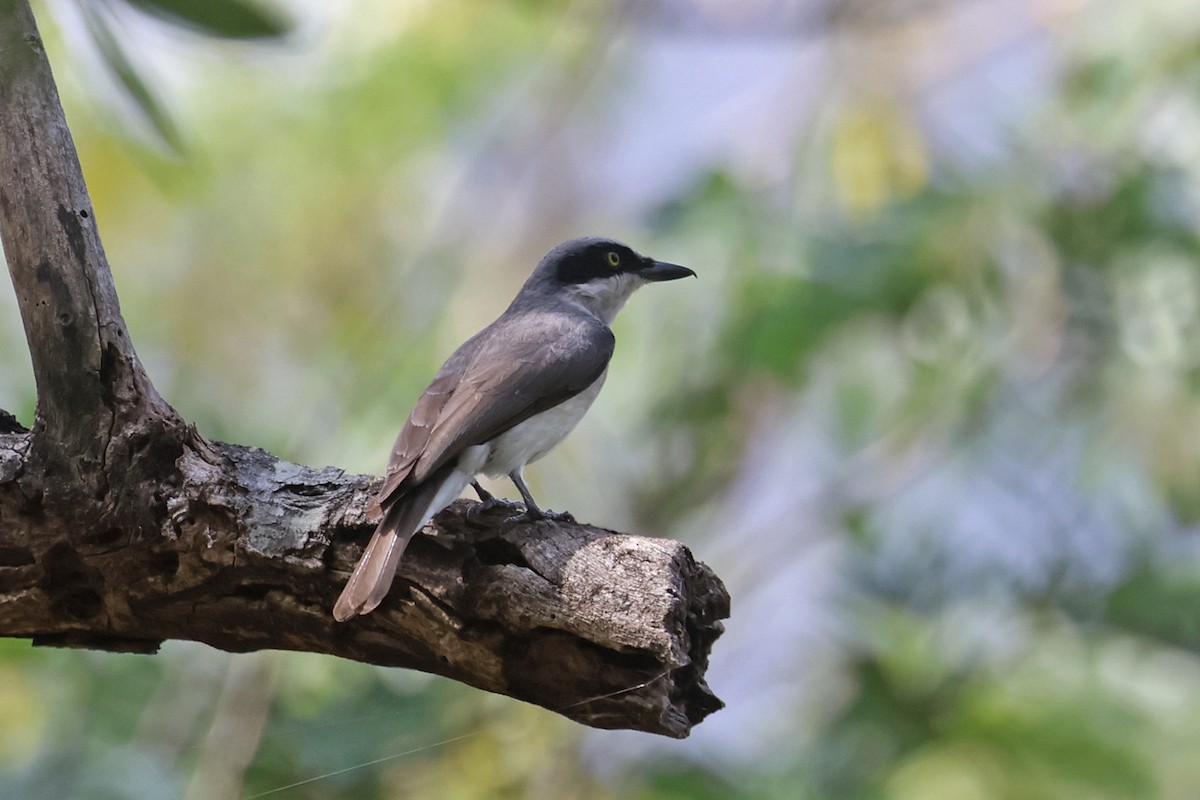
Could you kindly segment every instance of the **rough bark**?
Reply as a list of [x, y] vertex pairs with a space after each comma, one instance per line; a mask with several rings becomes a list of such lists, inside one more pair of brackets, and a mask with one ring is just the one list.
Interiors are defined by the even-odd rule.
[[364, 511], [374, 485], [367, 477], [285, 463], [260, 450], [206, 441], [157, 395], [128, 340], [79, 166], [27, 2], [0, 0], [0, 232], [31, 352], [39, 407], [31, 432], [0, 411], [0, 635], [32, 638], [35, 643], [149, 653], [167, 638], [192, 639], [234, 652], [272, 648], [323, 652], [378, 664], [412, 667], [527, 700], [593, 726], [631, 728], [681, 737], [720, 704], [703, 681], [708, 654], [730, 600], [719, 580], [680, 544], [562, 523], [503, 525], [503, 512], [473, 516], [458, 504], [435, 519], [436, 536], [416, 537], [390, 597], [375, 613], [339, 625], [328, 612], [371, 530]]
[[129, 464], [129, 477], [157, 498], [149, 505], [116, 508], [102, 499], [62, 517], [42, 506], [44, 480], [30, 460], [32, 433], [0, 437], [0, 635], [32, 638], [34, 643], [149, 653], [165, 639], [191, 639], [233, 652], [272, 648], [328, 653], [371, 663], [420, 669], [533, 702], [593, 726], [631, 728], [678, 736], [720, 705], [703, 681], [708, 652], [728, 611], [728, 598], [716, 577], [677, 542], [618, 534], [580, 525], [547, 522], [505, 525], [503, 508], [476, 516], [464, 500], [436, 518], [432, 535], [415, 538], [390, 598], [377, 612], [339, 625], [328, 612], [372, 528], [364, 513], [376, 481], [330, 468], [318, 470], [281, 461], [261, 450], [204, 441], [182, 428]]
[[142, 369], [128, 339], [79, 162], [34, 21], [26, 0], [0, 0], [0, 233], [30, 348], [38, 396], [37, 432], [32, 444], [41, 460], [65, 479], [47, 487], [48, 491], [104, 495], [113, 431], [147, 417], [160, 416], [165, 423], [178, 424], [174, 411], [157, 396]]

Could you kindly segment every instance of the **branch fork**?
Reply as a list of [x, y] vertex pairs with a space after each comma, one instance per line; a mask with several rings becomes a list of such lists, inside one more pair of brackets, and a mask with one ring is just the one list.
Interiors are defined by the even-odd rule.
[[679, 737], [721, 705], [704, 681], [709, 651], [729, 613], [729, 598], [719, 579], [678, 542], [627, 535], [565, 521], [507, 524], [503, 507], [469, 515], [461, 502], [444, 511], [411, 545], [391, 595], [375, 613], [338, 625], [329, 611], [373, 527], [367, 508], [378, 483], [370, 477], [288, 463], [258, 449], [206, 440], [160, 397], [143, 370], [126, 330], [79, 163], [27, 0], [0, 0], [0, 234], [31, 352], [39, 407], [32, 432], [0, 410], [0, 634], [44, 644], [151, 653], [166, 639], [191, 639], [236, 653], [266, 648], [321, 652], [383, 665], [415, 668], [523, 699], [595, 727], [635, 729]]

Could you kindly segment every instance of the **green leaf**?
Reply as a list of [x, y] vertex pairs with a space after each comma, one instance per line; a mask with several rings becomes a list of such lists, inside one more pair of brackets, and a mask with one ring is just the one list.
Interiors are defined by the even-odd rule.
[[182, 137], [170, 116], [133, 65], [122, 48], [104, 16], [89, 5], [82, 5], [81, 9], [86, 26], [97, 46], [105, 63], [166, 145], [178, 155], [185, 150]]
[[214, 37], [230, 39], [261, 39], [280, 38], [290, 33], [293, 27], [292, 22], [276, 10], [245, 0], [124, 0], [131, 6], [180, 26]]
[[1136, 571], [1108, 597], [1107, 618], [1110, 623], [1143, 636], [1154, 637], [1177, 646], [1195, 651], [1200, 650], [1200, 577], [1194, 568], [1184, 564], [1170, 571], [1158, 566], [1147, 564]]

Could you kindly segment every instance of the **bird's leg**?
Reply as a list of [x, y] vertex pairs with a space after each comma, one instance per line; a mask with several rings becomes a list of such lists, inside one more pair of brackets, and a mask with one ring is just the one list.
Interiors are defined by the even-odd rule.
[[523, 479], [522, 469], [518, 468], [509, 473], [509, 476], [521, 494], [525, 503], [526, 513], [509, 518], [508, 522], [518, 522], [534, 520], [550, 519], [556, 521], [575, 522], [573, 516], [568, 512], [555, 512], [547, 510], [544, 511], [537, 505]]
[[470, 482], [481, 501], [471, 506], [467, 511], [468, 515], [478, 515], [483, 514], [495, 508], [503, 508], [507, 510], [516, 510], [520, 505], [504, 498], [498, 498], [483, 488], [476, 479]]

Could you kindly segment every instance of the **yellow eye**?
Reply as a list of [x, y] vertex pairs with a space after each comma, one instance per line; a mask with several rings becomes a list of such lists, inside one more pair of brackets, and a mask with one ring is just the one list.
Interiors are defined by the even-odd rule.
[[611, 251], [607, 252], [607, 259], [610, 266], [615, 267], [619, 266], [620, 262], [620, 257], [618, 253]]

